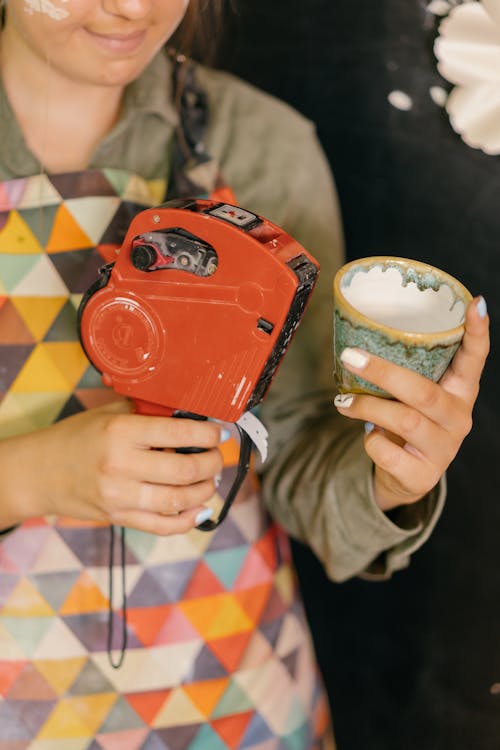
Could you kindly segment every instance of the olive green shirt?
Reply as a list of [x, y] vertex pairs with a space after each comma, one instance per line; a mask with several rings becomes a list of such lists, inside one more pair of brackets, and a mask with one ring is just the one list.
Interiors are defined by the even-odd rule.
[[[333, 274], [343, 260], [343, 243], [340, 214], [329, 166], [317, 138], [313, 124], [289, 106], [229, 74], [199, 66], [198, 78], [208, 96], [210, 117], [205, 150], [214, 157], [241, 205], [275, 222], [297, 239], [321, 264], [320, 278], [302, 323], [262, 405], [261, 416], [270, 432], [270, 457], [261, 468], [263, 498], [274, 518], [295, 538], [312, 546], [332, 580], [343, 580], [357, 574], [385, 577], [408, 564], [410, 554], [426, 540], [437, 520], [444, 501], [444, 482], [419, 503], [399, 508], [388, 517], [375, 504], [372, 485], [372, 464], [363, 449], [363, 426], [338, 414], [333, 404], [332, 287]], [[138, 80], [127, 88], [120, 120], [95, 151], [88, 167], [129, 169], [148, 179], [168, 176], [170, 155], [178, 117], [172, 102], [170, 61], [160, 53]], [[0, 86], [0, 180], [36, 174], [42, 168], [27, 147], [4, 92]]]

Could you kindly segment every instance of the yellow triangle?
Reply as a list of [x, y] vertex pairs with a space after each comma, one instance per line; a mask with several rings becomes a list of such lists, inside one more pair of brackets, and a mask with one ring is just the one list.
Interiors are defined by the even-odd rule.
[[68, 700], [73, 710], [89, 728], [93, 737], [96, 734], [114, 704], [118, 699], [117, 693], [99, 693], [92, 695], [75, 697]]
[[45, 250], [49, 253], [53, 253], [93, 247], [95, 245], [82, 229], [64, 204], [61, 204], [56, 214], [51, 233]]
[[149, 180], [147, 183], [149, 191], [152, 201], [153, 205], [162, 203], [165, 195], [166, 185], [166, 181], [163, 179], [156, 179], [154, 180]]
[[218, 595], [187, 600], [179, 604], [179, 608], [203, 637], [207, 640], [229, 636], [248, 631], [253, 629], [253, 623], [231, 593], [223, 593]]
[[34, 660], [34, 665], [39, 672], [58, 695], [64, 695], [69, 688], [77, 678], [87, 661], [87, 657], [79, 657], [77, 658], [41, 660]]
[[12, 210], [5, 226], [0, 232], [0, 252], [12, 254], [33, 254], [42, 252], [42, 247], [32, 231], [17, 211]]
[[93, 737], [99, 727], [117, 698], [116, 694], [99, 694], [95, 695], [70, 698], [61, 700], [37, 734], [38, 739], [56, 739], [62, 736], [70, 738], [83, 737]]
[[80, 737], [71, 739], [67, 738], [59, 739], [36, 739], [30, 742], [29, 746], [30, 750], [86, 750], [89, 746], [88, 737]]
[[[15, 424], [8, 424], [10, 434], [19, 434], [36, 429], [42, 429], [52, 424], [60, 413], [68, 399], [68, 393], [44, 393], [13, 393], [7, 394], [10, 419], [18, 415]], [[4, 436], [3, 403], [0, 407], [0, 418], [2, 425], [2, 436]], [[30, 428], [25, 429], [29, 420]]]
[[89, 365], [89, 362], [78, 341], [73, 342], [47, 342], [44, 344], [45, 350], [64, 378], [71, 391], [74, 389]]
[[166, 701], [159, 713], [156, 716], [153, 725], [156, 728], [164, 728], [178, 725], [179, 726], [203, 722], [205, 721], [205, 717], [194, 705], [182, 688], [176, 688]]
[[38, 342], [44, 337], [44, 336], [60, 311], [66, 301], [67, 297], [46, 297], [28, 296], [26, 297], [12, 297], [11, 300], [16, 309], [20, 314], [31, 332]]
[[8, 392], [0, 404], [0, 416], [1, 432], [2, 438], [11, 437], [33, 431], [36, 427], [31, 415], [25, 411], [23, 404], [20, 404], [15, 396]]
[[52, 392], [71, 392], [72, 388], [51, 357], [46, 344], [41, 343], [36, 346], [16, 379], [11, 387], [11, 393]]
[[23, 577], [9, 596], [6, 603], [2, 609], [2, 616], [19, 617], [41, 617], [54, 615], [54, 611], [37, 590], [30, 581]]

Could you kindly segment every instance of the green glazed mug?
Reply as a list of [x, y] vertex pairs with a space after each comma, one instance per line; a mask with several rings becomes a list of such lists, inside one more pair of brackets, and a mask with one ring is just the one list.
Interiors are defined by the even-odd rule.
[[459, 346], [464, 333], [465, 310], [472, 299], [470, 292], [457, 280], [442, 270], [420, 261], [390, 256], [373, 256], [352, 261], [339, 269], [334, 280], [334, 344], [335, 380], [339, 391], [345, 393], [369, 393], [386, 397], [391, 395], [344, 368], [340, 356], [345, 347], [357, 347], [413, 370], [436, 382], [442, 377]]

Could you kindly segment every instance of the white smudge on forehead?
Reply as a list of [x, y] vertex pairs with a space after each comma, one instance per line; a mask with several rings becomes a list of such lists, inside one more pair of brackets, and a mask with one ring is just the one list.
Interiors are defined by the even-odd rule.
[[[47, 15], [53, 20], [61, 20], [70, 15], [69, 11], [66, 9], [58, 7], [52, 0], [24, 0], [24, 6], [26, 11], [31, 14], [35, 13], [41, 13]], [[68, 2], [68, 0], [60, 0], [63, 2]]]

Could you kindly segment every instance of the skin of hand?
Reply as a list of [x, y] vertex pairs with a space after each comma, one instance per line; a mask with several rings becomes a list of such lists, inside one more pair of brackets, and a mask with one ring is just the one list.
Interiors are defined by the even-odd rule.
[[[344, 394], [334, 400], [338, 410], [347, 417], [362, 420], [366, 423], [365, 450], [374, 463], [374, 490], [376, 502], [383, 511], [418, 501], [435, 486], [456, 455], [464, 439], [472, 428], [472, 410], [479, 392], [480, 379], [489, 350], [489, 323], [483, 298], [478, 296], [468, 307], [463, 341], [450, 366], [438, 384], [406, 368], [401, 367], [359, 349], [344, 350], [342, 354], [344, 365], [351, 371], [389, 392], [395, 400], [368, 395]], [[357, 360], [359, 366], [348, 364]]]
[[[221, 427], [214, 422], [131, 414], [128, 402], [118, 402], [108, 406], [90, 410], [62, 420], [46, 429], [0, 442], [0, 494], [2, 501], [0, 512], [0, 528], [5, 528], [32, 517], [54, 514], [95, 522], [110, 522], [161, 535], [185, 533], [197, 525], [197, 515], [207, 509], [202, 506], [215, 492], [214, 478], [222, 471], [222, 456], [218, 447], [221, 437]], [[204, 447], [206, 452], [190, 454], [175, 453], [175, 447]]]

